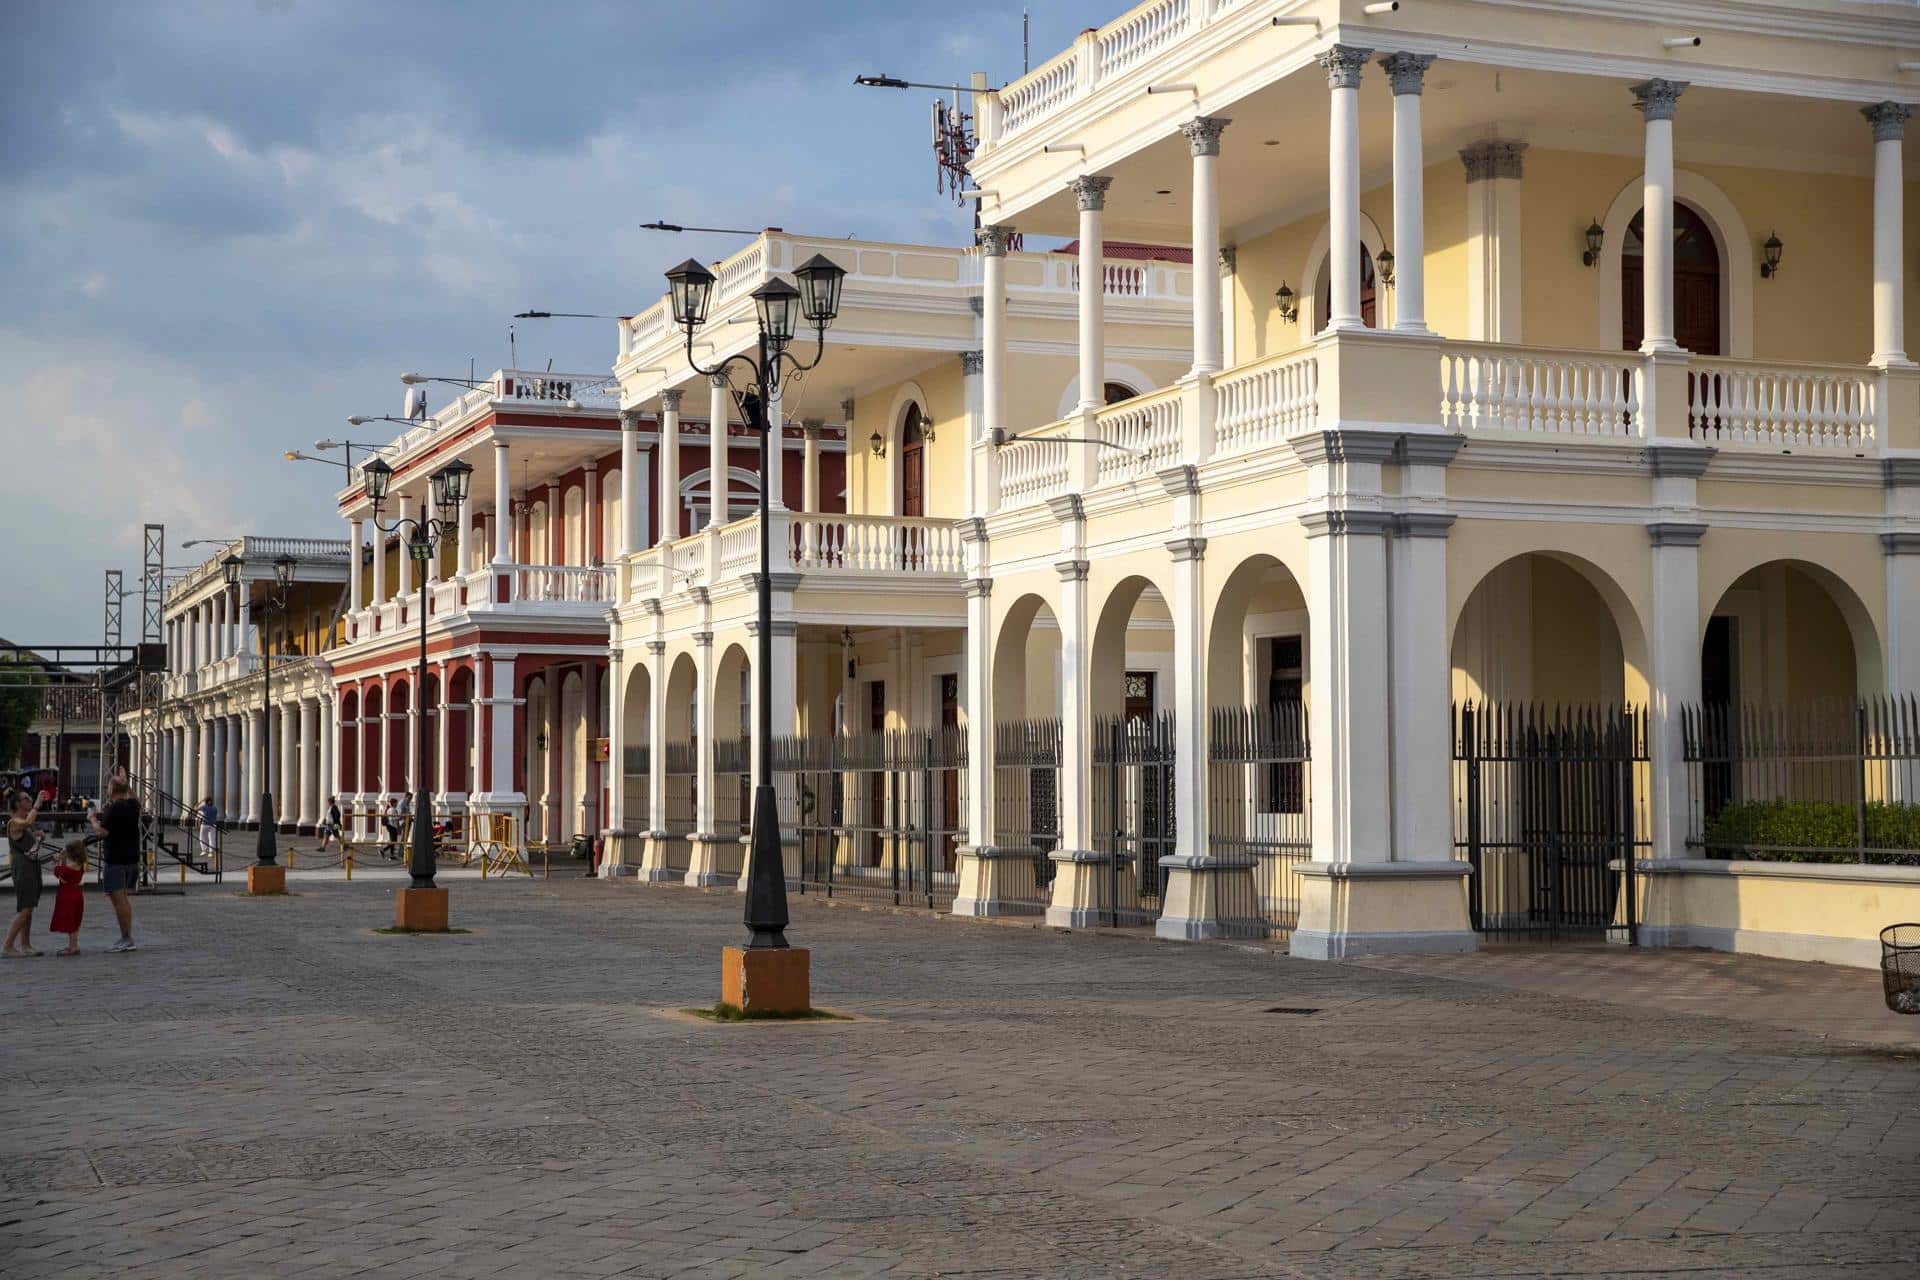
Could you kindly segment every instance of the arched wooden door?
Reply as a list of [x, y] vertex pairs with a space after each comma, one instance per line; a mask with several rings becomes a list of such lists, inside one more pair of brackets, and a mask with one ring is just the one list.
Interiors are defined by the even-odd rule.
[[918, 403], [910, 403], [905, 410], [901, 434], [901, 515], [909, 517], [925, 516], [924, 469], [925, 435], [925, 419]]
[[[1361, 270], [1360, 313], [1365, 327], [1377, 328], [1377, 284], [1374, 261], [1364, 243], [1360, 248]], [[1316, 309], [1314, 320], [1324, 330], [1331, 314], [1331, 279], [1328, 262], [1323, 259], [1316, 285]]]
[[[1716, 356], [1721, 355], [1721, 258], [1713, 235], [1702, 216], [1685, 204], [1674, 203], [1675, 232], [1673, 282], [1675, 340], [1683, 348], [1697, 355]], [[1644, 213], [1635, 214], [1622, 247], [1622, 349], [1638, 350], [1644, 338]]]

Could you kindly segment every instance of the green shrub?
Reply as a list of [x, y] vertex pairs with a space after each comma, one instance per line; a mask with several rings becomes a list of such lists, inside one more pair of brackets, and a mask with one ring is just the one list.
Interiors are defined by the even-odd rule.
[[[1703, 843], [1709, 857], [1809, 863], [1850, 863], [1858, 861], [1855, 805], [1845, 803], [1773, 800], [1727, 804], [1706, 826]], [[1864, 821], [1867, 862], [1920, 865], [1920, 804], [1875, 802], [1865, 805]]]

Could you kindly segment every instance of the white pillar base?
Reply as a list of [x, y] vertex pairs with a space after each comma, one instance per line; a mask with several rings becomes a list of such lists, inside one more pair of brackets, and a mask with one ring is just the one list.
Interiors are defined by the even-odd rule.
[[1257, 900], [1252, 875], [1256, 861], [1251, 857], [1226, 857], [1203, 855], [1168, 855], [1158, 861], [1168, 872], [1161, 917], [1155, 922], [1155, 937], [1173, 941], [1197, 941], [1222, 938], [1265, 938], [1272, 931], [1262, 918], [1231, 915], [1232, 911], [1252, 906]]
[[1109, 877], [1105, 870], [1111, 861], [1108, 854], [1089, 850], [1055, 850], [1047, 856], [1056, 864], [1056, 874], [1052, 889], [1051, 901], [1045, 911], [1045, 922], [1049, 927], [1073, 929], [1102, 927], [1110, 918]]
[[1471, 866], [1457, 860], [1348, 863], [1309, 862], [1296, 868], [1303, 880], [1299, 924], [1290, 936], [1289, 954], [1305, 959], [1338, 960], [1373, 955], [1465, 953], [1479, 949], [1480, 938], [1469, 926], [1465, 885]]
[[971, 918], [1030, 917], [1043, 912], [1044, 908], [1034, 899], [1009, 899], [999, 896], [1007, 887], [1007, 864], [1022, 861], [1030, 863], [1041, 855], [1038, 850], [1029, 846], [980, 847], [963, 845], [958, 848], [957, 891], [951, 911], [954, 916]]

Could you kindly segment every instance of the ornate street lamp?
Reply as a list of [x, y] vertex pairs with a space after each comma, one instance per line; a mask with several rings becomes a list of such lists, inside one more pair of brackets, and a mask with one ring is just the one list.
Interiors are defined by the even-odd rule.
[[[674, 320], [685, 330], [687, 361], [701, 375], [720, 376], [739, 365], [747, 384], [733, 393], [747, 423], [760, 431], [759, 551], [755, 724], [758, 783], [753, 792], [745, 921], [750, 932], [747, 950], [787, 949], [785, 929], [789, 921], [781, 834], [772, 777], [772, 604], [770, 514], [767, 478], [774, 464], [767, 408], [787, 374], [801, 374], [818, 365], [824, 354], [824, 333], [837, 316], [845, 270], [818, 253], [793, 270], [799, 287], [776, 277], [752, 292], [759, 327], [757, 356], [738, 354], [707, 368], [693, 358], [695, 332], [707, 321], [715, 277], [705, 266], [691, 259], [666, 272]], [[802, 318], [816, 330], [816, 354], [804, 364], [787, 350]]]
[[[389, 524], [381, 521], [381, 509], [387, 499], [394, 469], [377, 456], [361, 466], [366, 496], [372, 507], [373, 525], [382, 533], [402, 533], [408, 556], [421, 567], [431, 562], [444, 535], [458, 530], [461, 510], [466, 498], [473, 468], [463, 461], [455, 460], [430, 477], [431, 502], [438, 515], [402, 516]], [[431, 822], [431, 799], [423, 779], [410, 778], [415, 800], [409, 862], [410, 891], [435, 890], [435, 848]], [[423, 569], [419, 576], [419, 650], [414, 693], [415, 719], [414, 757], [423, 767], [427, 759], [427, 717], [424, 702], [427, 674], [428, 575]], [[406, 920], [406, 898], [401, 898], [401, 918]], [[437, 930], [445, 931], [444, 919]]]
[[[249, 893], [276, 893], [284, 891], [284, 873], [277, 869], [276, 816], [273, 797], [271, 668], [272, 653], [265, 625], [258, 632], [262, 664], [261, 781], [255, 867], [273, 869], [259, 875], [254, 868], [249, 870]], [[297, 559], [284, 555], [274, 559], [274, 580], [262, 599], [263, 624], [266, 615], [277, 612], [285, 616], [291, 587], [296, 579]], [[222, 560], [225, 584], [238, 595], [243, 583], [245, 561], [239, 554], [230, 554]]]

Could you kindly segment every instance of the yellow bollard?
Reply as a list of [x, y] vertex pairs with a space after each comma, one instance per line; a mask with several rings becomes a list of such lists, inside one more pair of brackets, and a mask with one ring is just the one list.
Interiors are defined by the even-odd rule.
[[352, 877], [353, 869], [353, 856], [351, 848], [347, 848], [344, 855], [345, 875], [346, 880], [350, 882]]

